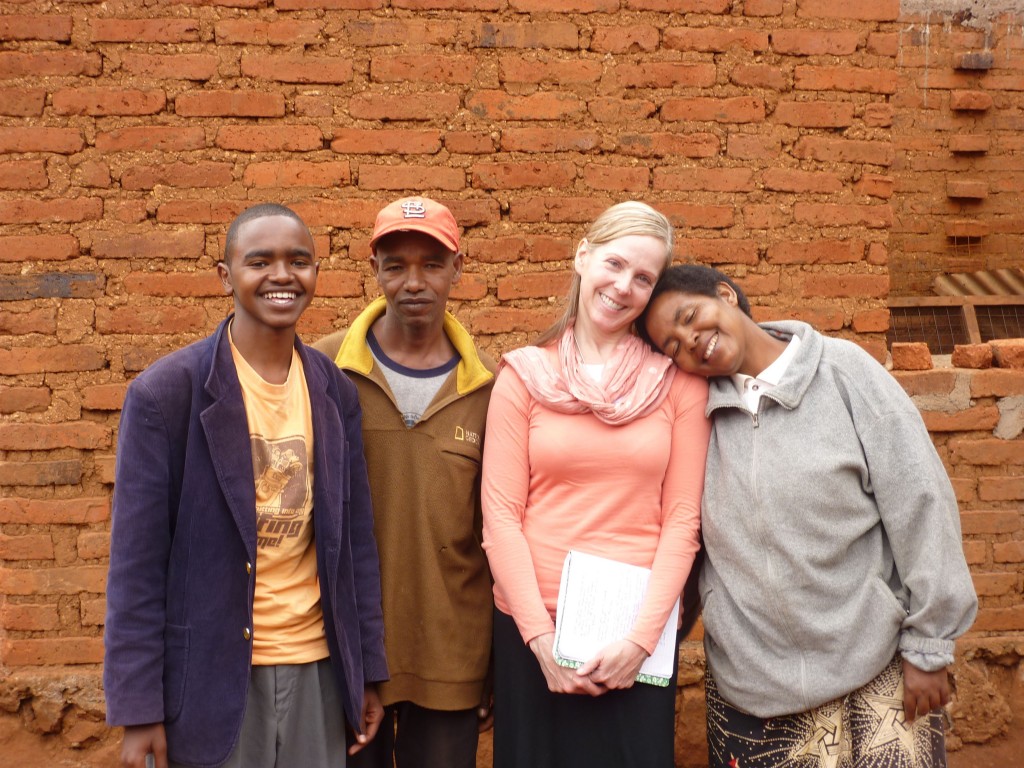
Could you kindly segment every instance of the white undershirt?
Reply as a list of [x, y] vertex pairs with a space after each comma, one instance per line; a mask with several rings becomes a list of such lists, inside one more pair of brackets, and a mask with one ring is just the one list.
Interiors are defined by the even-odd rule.
[[756, 376], [750, 376], [740, 373], [732, 374], [731, 378], [743, 401], [744, 406], [750, 413], [757, 413], [758, 407], [761, 397], [778, 385], [790, 363], [796, 354], [800, 343], [800, 338], [794, 334], [782, 353], [766, 369]]

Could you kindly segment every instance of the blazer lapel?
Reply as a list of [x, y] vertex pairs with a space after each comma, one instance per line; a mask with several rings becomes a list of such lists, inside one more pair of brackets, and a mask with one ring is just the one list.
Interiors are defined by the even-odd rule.
[[256, 555], [256, 534], [255, 483], [253, 475], [252, 454], [247, 418], [240, 386], [225, 331], [230, 318], [218, 328], [210, 373], [205, 387], [213, 402], [200, 415], [215, 472], [220, 486], [250, 557], [254, 562]]

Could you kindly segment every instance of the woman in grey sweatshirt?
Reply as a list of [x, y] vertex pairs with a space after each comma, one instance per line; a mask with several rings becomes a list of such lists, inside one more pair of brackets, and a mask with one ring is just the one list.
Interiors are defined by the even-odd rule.
[[803, 768], [940, 768], [946, 764], [940, 708], [950, 700], [947, 668], [953, 661], [954, 639], [970, 628], [978, 604], [963, 553], [957, 503], [947, 475], [914, 404], [882, 366], [852, 342], [824, 337], [802, 322], [754, 323], [744, 293], [723, 272], [688, 264], [664, 271], [638, 324], [641, 335], [685, 370], [711, 379], [707, 415], [714, 417], [701, 514], [707, 557], [701, 577], [707, 675], [709, 757], [712, 768]]

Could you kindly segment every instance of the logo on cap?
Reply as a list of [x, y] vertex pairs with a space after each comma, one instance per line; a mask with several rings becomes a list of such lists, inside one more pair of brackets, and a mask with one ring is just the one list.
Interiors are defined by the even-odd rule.
[[426, 209], [422, 201], [418, 200], [408, 200], [401, 203], [401, 207], [405, 218], [426, 218]]

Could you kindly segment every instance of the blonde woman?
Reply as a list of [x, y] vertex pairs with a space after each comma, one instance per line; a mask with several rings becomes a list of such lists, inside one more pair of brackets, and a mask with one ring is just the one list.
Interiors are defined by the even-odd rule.
[[[644, 203], [626, 202], [609, 208], [593, 224], [576, 250], [573, 281], [564, 316], [533, 345], [505, 355], [489, 406], [483, 473], [484, 543], [495, 583], [495, 767], [673, 766], [675, 679], [667, 688], [633, 683], [642, 664], [653, 650], [689, 572], [698, 547], [699, 510], [709, 429], [705, 414], [707, 382], [678, 370], [633, 334], [633, 323], [645, 306], [658, 277], [671, 261], [673, 230], [665, 217]], [[648, 589], [632, 629], [575, 670], [557, 665], [553, 655], [554, 621], [562, 565], [569, 550], [577, 550], [652, 569]]]

